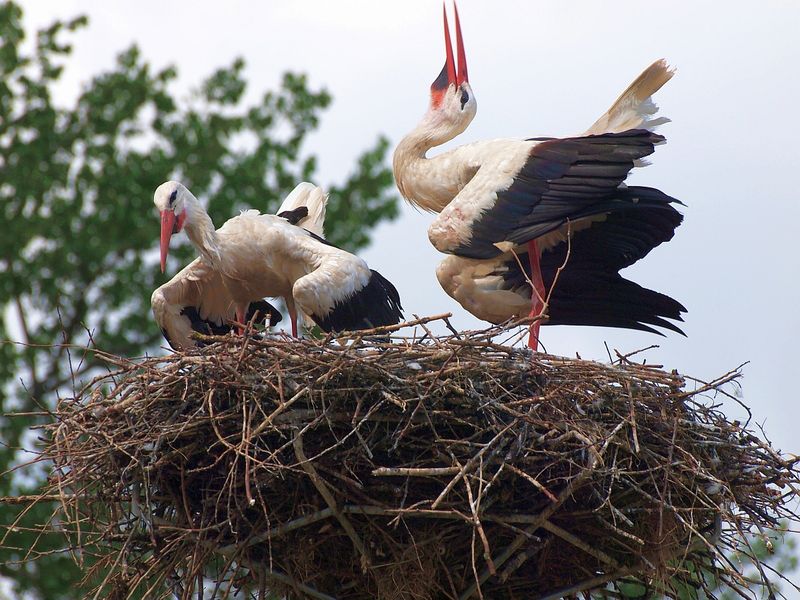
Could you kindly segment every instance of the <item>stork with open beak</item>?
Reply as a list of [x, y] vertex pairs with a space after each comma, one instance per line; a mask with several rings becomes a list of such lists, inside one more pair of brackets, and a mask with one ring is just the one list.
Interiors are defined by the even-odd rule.
[[[680, 320], [685, 308], [673, 299], [623, 279], [617, 271], [645, 256], [652, 248], [670, 239], [683, 217], [670, 205], [677, 201], [656, 189], [623, 184], [628, 173], [666, 140], [651, 130], [668, 119], [652, 118], [657, 110], [650, 97], [674, 74], [662, 59], [647, 68], [585, 134], [569, 138], [498, 139], [467, 144], [428, 158], [427, 151], [460, 135], [475, 117], [477, 105], [470, 85], [459, 17], [455, 7], [456, 64], [445, 10], [444, 19], [446, 62], [431, 88], [429, 109], [418, 126], [399, 143], [393, 157], [393, 171], [401, 194], [414, 206], [438, 214], [428, 230], [429, 239], [439, 251], [454, 255], [444, 260], [436, 273], [445, 290], [475, 316], [497, 323], [519, 316], [541, 317], [548, 299], [546, 324], [573, 324], [614, 326], [654, 331], [648, 324], [681, 332], [666, 319]], [[541, 319], [531, 324], [529, 347], [537, 349]]]
[[[402, 317], [399, 295], [393, 285], [359, 258], [328, 243], [321, 235], [326, 197], [321, 188], [301, 183], [282, 205], [278, 215], [261, 214], [256, 210], [246, 210], [216, 229], [200, 203], [186, 187], [175, 181], [169, 181], [156, 188], [154, 202], [161, 215], [161, 268], [165, 268], [171, 236], [183, 229], [200, 254], [198, 267], [210, 273], [207, 277], [215, 282], [214, 291], [222, 298], [226, 293], [238, 323], [247, 323], [248, 310], [265, 297], [283, 297], [290, 315], [293, 335], [298, 336], [297, 319], [298, 310], [312, 319], [325, 331], [337, 331], [363, 329], [398, 323]], [[153, 294], [153, 307], [158, 321], [161, 299], [167, 293], [158, 294], [162, 287]], [[208, 293], [210, 283], [205, 283], [204, 290]], [[173, 279], [167, 286], [179, 284]], [[186, 275], [195, 276], [195, 270]]]

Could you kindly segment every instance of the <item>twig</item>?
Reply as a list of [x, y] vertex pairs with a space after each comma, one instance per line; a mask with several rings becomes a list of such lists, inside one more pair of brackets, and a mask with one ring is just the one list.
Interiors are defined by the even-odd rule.
[[619, 579], [637, 571], [635, 567], [626, 567], [608, 574], [603, 574], [568, 587], [563, 588], [543, 596], [541, 596], [536, 600], [558, 600], [572, 595], [582, 591], [588, 591], [599, 587], [611, 581]]
[[611, 557], [597, 548], [593, 548], [584, 542], [579, 538], [548, 520], [545, 520], [542, 524], [542, 528], [550, 532], [585, 552], [596, 558], [600, 561], [617, 569], [620, 565]]
[[368, 336], [396, 331], [406, 328], [452, 317], [452, 313], [448, 312], [432, 316], [419, 318], [394, 325], [377, 327], [365, 330], [360, 330], [356, 332], [343, 332], [341, 336], [350, 338], [355, 333], [360, 337]]
[[380, 467], [372, 470], [372, 476], [396, 476], [419, 477], [434, 477], [462, 472], [462, 467], [454, 466], [449, 467], [433, 467], [425, 468], [403, 467]]
[[431, 504], [431, 509], [436, 509], [439, 505], [458, 482], [468, 471], [475, 467], [485, 452], [489, 450], [511, 427], [511, 424], [508, 424], [499, 432], [480, 450], [468, 461], [460, 468], [457, 474], [448, 484], [435, 500]]
[[302, 435], [298, 432], [294, 435], [293, 444], [295, 453], [299, 462], [299, 466], [307, 473], [310, 479], [332, 511], [334, 515], [340, 523], [347, 534], [362, 557], [362, 568], [366, 573], [366, 569], [373, 563], [371, 559], [365, 545], [351, 524], [338, 509], [336, 502], [333, 496], [325, 483], [318, 474], [311, 463], [306, 456], [303, 448]]

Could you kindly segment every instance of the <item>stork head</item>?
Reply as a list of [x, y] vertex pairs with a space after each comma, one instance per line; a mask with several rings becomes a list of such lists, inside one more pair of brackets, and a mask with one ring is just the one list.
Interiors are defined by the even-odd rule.
[[477, 105], [468, 80], [467, 64], [457, 8], [454, 1], [456, 46], [458, 65], [455, 61], [446, 11], [443, 4], [444, 33], [446, 53], [446, 59], [444, 67], [431, 86], [431, 111], [463, 131], [475, 116]]
[[194, 198], [186, 187], [177, 181], [167, 181], [159, 186], [154, 193], [154, 203], [160, 212], [161, 220], [160, 256], [161, 264], [161, 271], [164, 273], [170, 240], [172, 235], [181, 231], [187, 218], [187, 206]]

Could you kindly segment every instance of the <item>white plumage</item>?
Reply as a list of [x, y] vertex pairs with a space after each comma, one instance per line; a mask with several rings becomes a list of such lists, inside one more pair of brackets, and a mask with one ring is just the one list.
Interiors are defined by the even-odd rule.
[[[191, 337], [193, 332], [222, 334], [230, 330], [228, 323], [237, 319], [234, 297], [224, 283], [221, 273], [212, 267], [210, 262], [201, 256], [185, 267], [171, 279], [153, 292], [151, 301], [154, 317], [170, 345], [177, 350], [197, 346], [197, 341]], [[280, 206], [277, 213], [297, 218], [295, 223], [322, 237], [327, 200], [327, 196], [322, 189], [309, 183], [304, 182], [297, 185]], [[272, 305], [263, 301], [249, 302], [241, 318], [248, 322], [258, 311], [257, 321], [261, 322], [269, 317], [268, 325], [274, 325], [281, 321], [281, 315]], [[206, 239], [206, 235], [201, 231], [199, 239]], [[171, 204], [168, 197], [165, 204]], [[203, 222], [201, 214], [199, 221]]]
[[[669, 239], [682, 218], [669, 204], [675, 200], [651, 188], [627, 188], [623, 183], [629, 171], [665, 140], [651, 131], [668, 119], [654, 117], [657, 108], [650, 97], [674, 75], [664, 60], [654, 61], [583, 135], [573, 138], [498, 139], [467, 144], [428, 158], [427, 151], [452, 139], [465, 130], [476, 114], [477, 105], [468, 78], [459, 18], [456, 10], [457, 73], [445, 14], [444, 21], [447, 58], [441, 73], [431, 86], [431, 106], [419, 125], [401, 141], [394, 152], [393, 169], [400, 193], [414, 206], [438, 214], [428, 229], [429, 240], [440, 251], [457, 256], [446, 258], [436, 271], [443, 288], [472, 314], [495, 323], [527, 314], [538, 317], [548, 307], [550, 322], [592, 324], [592, 309], [598, 324], [631, 327], [629, 319], [608, 317], [612, 302], [630, 302], [632, 297], [607, 298], [583, 312], [574, 307], [554, 320], [557, 306], [543, 306], [547, 291], [539, 263], [543, 252], [560, 250], [568, 236], [590, 233], [608, 243], [624, 238], [623, 229], [645, 228], [652, 236], [635, 240], [627, 254], [604, 263], [587, 243], [580, 246], [584, 256], [571, 256], [587, 268], [591, 264], [610, 278], [635, 254], [639, 259], [655, 246]], [[682, 308], [677, 304], [650, 308], [656, 313], [644, 317], [663, 327], [661, 316], [678, 319]], [[525, 261], [527, 282], [509, 289], [509, 280], [514, 280], [514, 253]], [[539, 322], [532, 325], [531, 345], [535, 348]], [[606, 221], [611, 213], [623, 214], [611, 227]]]
[[[310, 317], [326, 331], [363, 328], [397, 323], [401, 316], [399, 298], [394, 287], [359, 258], [326, 242], [322, 237], [326, 198], [321, 189], [310, 184], [300, 184], [286, 199], [277, 216], [247, 210], [215, 229], [209, 216], [188, 189], [178, 182], [168, 181], [157, 188], [153, 199], [162, 216], [162, 265], [165, 261], [170, 236], [183, 228], [201, 256], [197, 260], [205, 272], [211, 271], [224, 288], [229, 304], [239, 322], [243, 323], [251, 303], [266, 297], [282, 297], [291, 315], [293, 335], [297, 334], [297, 310]], [[166, 285], [185, 285], [174, 280]], [[225, 299], [214, 299], [222, 305]]]

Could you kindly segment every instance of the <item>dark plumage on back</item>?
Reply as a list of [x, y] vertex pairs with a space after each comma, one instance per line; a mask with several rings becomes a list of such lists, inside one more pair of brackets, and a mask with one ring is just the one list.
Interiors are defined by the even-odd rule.
[[277, 216], [285, 219], [293, 225], [297, 225], [300, 221], [308, 216], [309, 212], [307, 206], [300, 206], [300, 207], [290, 210], [283, 211], [278, 213]]
[[[209, 319], [202, 319], [196, 306], [184, 306], [180, 312], [180, 315], [189, 319], [193, 331], [206, 335], [226, 335], [232, 331], [230, 324]], [[282, 321], [282, 315], [274, 306], [263, 300], [250, 303], [246, 316], [248, 324], [252, 319], [254, 323], [268, 326], [272, 326]], [[166, 329], [162, 327], [161, 330], [164, 337], [171, 347], [177, 349], [170, 338]], [[206, 343], [196, 339], [196, 345], [200, 346]]]

